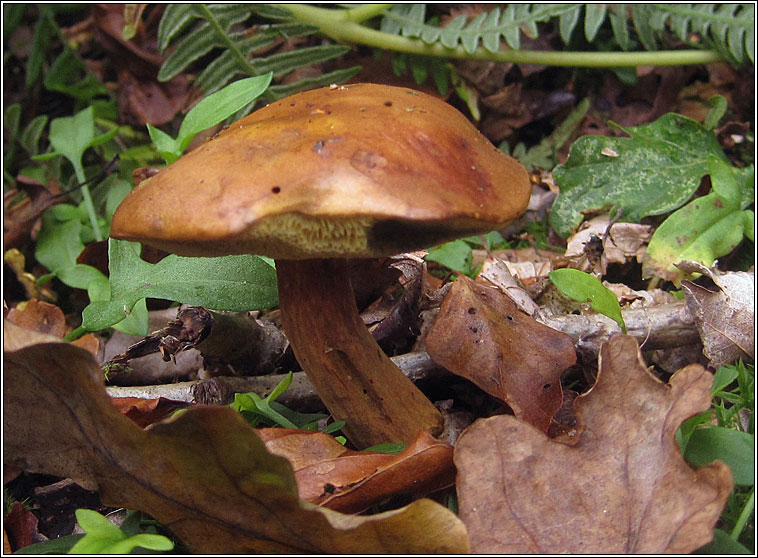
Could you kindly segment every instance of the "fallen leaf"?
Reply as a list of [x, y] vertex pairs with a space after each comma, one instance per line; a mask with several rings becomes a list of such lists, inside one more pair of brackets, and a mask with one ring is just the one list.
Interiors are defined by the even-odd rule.
[[[51, 335], [57, 338], [63, 338], [69, 329], [66, 324], [65, 316], [60, 308], [47, 302], [34, 299], [21, 302], [9, 311], [6, 317], [8, 321], [28, 330], [32, 330], [47, 335]], [[97, 357], [99, 350], [99, 340], [92, 334], [86, 334], [71, 343], [84, 349]]]
[[279, 428], [265, 428], [257, 431], [269, 452], [287, 458], [293, 467], [300, 497], [312, 503], [345, 513], [358, 513], [394, 495], [423, 495], [453, 485], [455, 478], [455, 471], [452, 460], [453, 447], [447, 443], [438, 441], [426, 432], [420, 433], [416, 440], [398, 455], [369, 451], [356, 451], [347, 449], [328, 434], [313, 431]]
[[[630, 260], [642, 261], [646, 245], [652, 235], [653, 227], [646, 225], [622, 222], [611, 223], [609, 216], [605, 214], [596, 217], [582, 224], [579, 230], [568, 239], [565, 256], [577, 260], [582, 264], [578, 268], [584, 271], [605, 275], [609, 263], [625, 263]], [[592, 245], [592, 236], [600, 240], [601, 252], [599, 257], [593, 260], [588, 253], [588, 247]]]
[[145, 511], [174, 533], [193, 553], [330, 553], [363, 554], [464, 553], [469, 551], [465, 527], [453, 513], [435, 502], [423, 498], [403, 508], [371, 516], [351, 516], [321, 508], [299, 500], [292, 468], [286, 459], [269, 454], [251, 426], [231, 408], [196, 406], [171, 419], [143, 430], [117, 411], [106, 394], [100, 368], [89, 353], [53, 338], [4, 322], [4, 461], [28, 471], [70, 477], [86, 488], [97, 489], [104, 504]]
[[429, 331], [426, 341], [427, 352], [434, 361], [452, 372], [470, 380], [487, 393], [506, 402], [517, 417], [546, 431], [562, 400], [560, 374], [577, 361], [572, 339], [567, 335], [547, 327], [521, 312], [510, 298], [497, 290], [460, 275], [443, 301], [439, 315]]
[[693, 471], [683, 459], [674, 434], [684, 419], [709, 408], [713, 375], [700, 365], [690, 365], [677, 372], [666, 386], [648, 371], [633, 337], [616, 336], [602, 346], [597, 381], [593, 389], [576, 399], [575, 412], [584, 430], [575, 446], [555, 442], [530, 425], [506, 415], [479, 420], [460, 437], [455, 452], [460, 516], [469, 529], [473, 553], [511, 554], [544, 553], [629, 554], [688, 553], [706, 544], [713, 536], [713, 530], [733, 485], [729, 466], [719, 461]]
[[4, 531], [7, 535], [10, 548], [9, 552], [16, 551], [31, 544], [45, 540], [45, 537], [40, 534], [38, 530], [38, 518], [29, 510], [25, 509], [20, 502], [14, 502], [9, 512], [4, 515]]
[[755, 311], [755, 284], [754, 273], [738, 272], [721, 273], [716, 269], [711, 269], [696, 262], [685, 261], [676, 266], [689, 273], [700, 273], [711, 279], [716, 285], [715, 290], [706, 288], [690, 281], [681, 281], [688, 308], [693, 316], [703, 344], [703, 354], [707, 357], [714, 368], [734, 362], [741, 358], [754, 359], [755, 341], [754, 323]]
[[17, 179], [20, 187], [25, 196], [18, 190], [10, 190], [4, 194], [4, 203], [3, 236], [4, 252], [12, 248], [23, 247], [28, 240], [35, 224], [45, 209], [56, 203], [55, 193], [37, 181], [30, 178], [19, 175]]
[[135, 397], [114, 397], [111, 400], [115, 407], [125, 416], [129, 418], [142, 428], [166, 418], [179, 409], [188, 406], [185, 402], [174, 401], [161, 397], [154, 399], [147, 399]]
[[33, 299], [20, 303], [8, 312], [7, 319], [18, 326], [61, 338], [65, 335], [66, 329], [65, 316], [60, 308], [46, 302]]

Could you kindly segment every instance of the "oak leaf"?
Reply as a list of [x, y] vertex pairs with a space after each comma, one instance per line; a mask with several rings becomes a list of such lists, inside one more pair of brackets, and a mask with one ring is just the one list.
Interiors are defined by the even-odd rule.
[[258, 431], [269, 452], [287, 458], [293, 467], [300, 497], [312, 503], [345, 513], [358, 513], [391, 496], [400, 494], [421, 495], [450, 486], [455, 482], [455, 470], [452, 459], [453, 447], [434, 438], [426, 432], [420, 433], [414, 442], [398, 455], [368, 451], [358, 451], [347, 449], [328, 434], [312, 431], [281, 428], [266, 428]]
[[465, 527], [453, 513], [435, 502], [422, 498], [403, 508], [371, 516], [352, 516], [320, 508], [299, 499], [292, 467], [286, 459], [270, 454], [251, 426], [231, 408], [198, 406], [143, 430], [118, 411], [105, 393], [102, 371], [87, 351], [5, 322], [4, 327], [4, 461], [27, 471], [70, 477], [86, 488], [99, 490], [103, 504], [145, 511], [171, 531], [194, 553], [329, 553], [366, 554], [461, 553], [469, 551]]
[[553, 441], [533, 427], [511, 416], [503, 415], [477, 421], [459, 439], [455, 452], [460, 517], [468, 527], [473, 552], [514, 554], [531, 553], [578, 553], [601, 554], [628, 553], [688, 553], [710, 542], [716, 522], [733, 486], [730, 468], [720, 460], [694, 471], [683, 459], [674, 434], [683, 420], [709, 407], [713, 375], [700, 365], [689, 365], [673, 375], [668, 386], [649, 373], [633, 337], [616, 336], [602, 346], [599, 361], [600, 368], [595, 386], [575, 401], [576, 416], [585, 429], [574, 447]]
[[455, 374], [465, 377], [489, 394], [506, 402], [517, 417], [546, 431], [562, 400], [560, 374], [576, 362], [576, 352], [571, 338], [538, 322], [520, 311], [511, 299], [496, 289], [488, 287], [461, 275], [456, 279], [441, 306], [438, 317], [428, 333], [426, 341], [427, 352], [434, 361]]

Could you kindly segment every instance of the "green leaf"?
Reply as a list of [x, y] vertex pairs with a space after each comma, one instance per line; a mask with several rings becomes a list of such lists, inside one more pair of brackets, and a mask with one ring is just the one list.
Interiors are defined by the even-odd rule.
[[230, 256], [215, 258], [195, 258], [170, 255], [156, 264], [150, 264], [139, 257], [140, 247], [139, 243], [109, 239], [109, 252], [111, 296], [109, 301], [93, 301], [83, 311], [83, 327], [89, 331], [98, 331], [123, 320], [137, 301], [148, 297], [165, 299], [219, 310], [242, 311], [274, 307], [277, 303], [276, 271], [261, 258], [251, 255]]
[[694, 552], [693, 554], [700, 554], [718, 556], [745, 554], [752, 554], [752, 552], [735, 540], [727, 533], [720, 529], [714, 529], [714, 537], [712, 541]]
[[148, 123], [147, 127], [151, 140], [169, 165], [180, 157], [196, 134], [217, 124], [235, 113], [259, 97], [268, 88], [273, 75], [270, 73], [237, 81], [206, 97], [194, 106], [186, 116], [181, 125], [177, 138], [173, 138], [164, 132]]
[[86, 509], [77, 509], [75, 513], [77, 521], [86, 534], [69, 550], [69, 554], [127, 554], [138, 547], [154, 550], [168, 551], [174, 548], [173, 542], [165, 536], [150, 534], [139, 534], [129, 537], [105, 517], [95, 511]]
[[650, 124], [637, 127], [621, 128], [631, 136], [627, 138], [612, 138], [596, 136], [586, 136], [579, 139], [571, 146], [568, 160], [555, 168], [553, 175], [560, 188], [560, 193], [553, 206], [550, 217], [551, 224], [558, 234], [565, 238], [582, 222], [582, 211], [609, 208], [621, 208], [625, 222], [638, 222], [642, 217], [667, 213], [676, 209], [686, 202], [697, 188], [701, 179], [708, 171], [708, 157], [712, 154], [725, 160], [723, 153], [713, 133], [695, 121], [680, 115], [669, 113]]
[[429, 251], [425, 258], [426, 260], [436, 262], [455, 271], [468, 275], [472, 270], [472, 247], [462, 239], [458, 239], [453, 241], [443, 244]]
[[752, 214], [741, 210], [749, 201], [744, 189], [752, 187], [743, 179], [751, 176], [751, 172], [734, 172], [731, 167], [714, 156], [708, 161], [712, 180], [712, 192], [704, 196], [697, 198], [673, 213], [657, 228], [650, 241], [643, 260], [642, 278], [659, 277], [677, 284], [688, 275], [673, 265], [683, 260], [693, 260], [709, 267], [720, 257], [730, 253], [740, 242], [744, 236], [752, 234]]
[[67, 553], [78, 541], [84, 537], [82, 533], [62, 536], [56, 539], [52, 539], [26, 546], [14, 552], [13, 555], [24, 555], [28, 554], [33, 555], [62, 554]]
[[403, 443], [389, 442], [376, 445], [366, 448], [361, 451], [371, 451], [384, 453], [389, 454], [399, 454], [406, 449], [409, 445]]
[[272, 72], [262, 75], [240, 80], [229, 85], [221, 90], [206, 97], [194, 106], [185, 117], [180, 127], [177, 139], [181, 154], [185, 151], [190, 141], [196, 134], [217, 124], [235, 113], [259, 97], [268, 87], [272, 79]]
[[727, 387], [737, 378], [738, 374], [737, 369], [731, 366], [721, 366], [715, 371], [712, 389], [712, 394], [715, 395]]
[[721, 460], [728, 464], [731, 469], [735, 484], [746, 486], [751, 486], [755, 484], [754, 453], [754, 436], [750, 434], [729, 428], [714, 426], [703, 428], [698, 428], [691, 435], [684, 454], [685, 459], [695, 467], [706, 465], [717, 459]]
[[54, 150], [68, 159], [75, 167], [81, 165], [81, 159], [84, 153], [94, 138], [94, 119], [93, 110], [91, 105], [74, 116], [57, 118], [52, 121], [50, 127], [50, 142]]
[[621, 328], [623, 333], [626, 334], [626, 329], [618, 300], [615, 294], [606, 288], [596, 277], [576, 269], [564, 268], [553, 271], [548, 276], [560, 291], [574, 300], [588, 303], [596, 311], [614, 320]]
[[77, 258], [84, 248], [80, 235], [82, 224], [80, 220], [74, 219], [61, 222], [57, 220], [52, 208], [45, 211], [43, 215], [41, 229], [38, 236], [35, 252], [36, 260], [53, 272], [66, 268], [74, 266]]
[[703, 124], [706, 129], [710, 130], [714, 130], [717, 126], [719, 122], [726, 112], [727, 108], [727, 100], [722, 96], [717, 94], [708, 99], [708, 105], [712, 107], [707, 113]]

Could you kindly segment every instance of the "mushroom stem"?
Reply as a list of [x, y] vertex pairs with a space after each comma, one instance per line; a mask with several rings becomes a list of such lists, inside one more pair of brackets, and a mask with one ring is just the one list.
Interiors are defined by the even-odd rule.
[[281, 313], [284, 330], [300, 363], [325, 405], [336, 419], [347, 421], [343, 430], [352, 443], [361, 448], [392, 441], [411, 443], [419, 432], [426, 431], [438, 436], [442, 429], [442, 416], [433, 404], [397, 367], [377, 344], [360, 318], [349, 279], [346, 259], [315, 259], [311, 260], [276, 260]]

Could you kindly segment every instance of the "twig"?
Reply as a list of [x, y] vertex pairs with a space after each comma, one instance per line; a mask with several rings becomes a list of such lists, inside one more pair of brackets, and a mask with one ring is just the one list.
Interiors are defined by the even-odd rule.
[[[180, 401], [211, 404], [229, 404], [233, 399], [234, 393], [254, 392], [265, 397], [283, 379], [285, 375], [267, 375], [251, 377], [224, 377], [163, 385], [127, 387], [107, 387], [107, 392], [113, 397], [135, 397], [151, 399], [160, 397]], [[647, 338], [644, 349], [651, 350], [684, 346], [698, 343], [700, 339], [694, 321], [685, 304], [684, 301], [642, 309], [628, 309], [621, 312], [629, 334], [642, 343]], [[578, 350], [586, 358], [595, 358], [601, 345], [611, 337], [621, 333], [616, 321], [599, 314], [586, 315], [566, 315], [540, 319], [544, 324], [570, 335], [574, 340]], [[450, 373], [433, 362], [426, 352], [414, 352], [392, 358], [393, 362], [414, 382], [423, 382], [445, 377]], [[323, 409], [317, 394], [303, 372], [295, 372], [291, 387], [281, 395], [278, 402], [305, 412]]]

